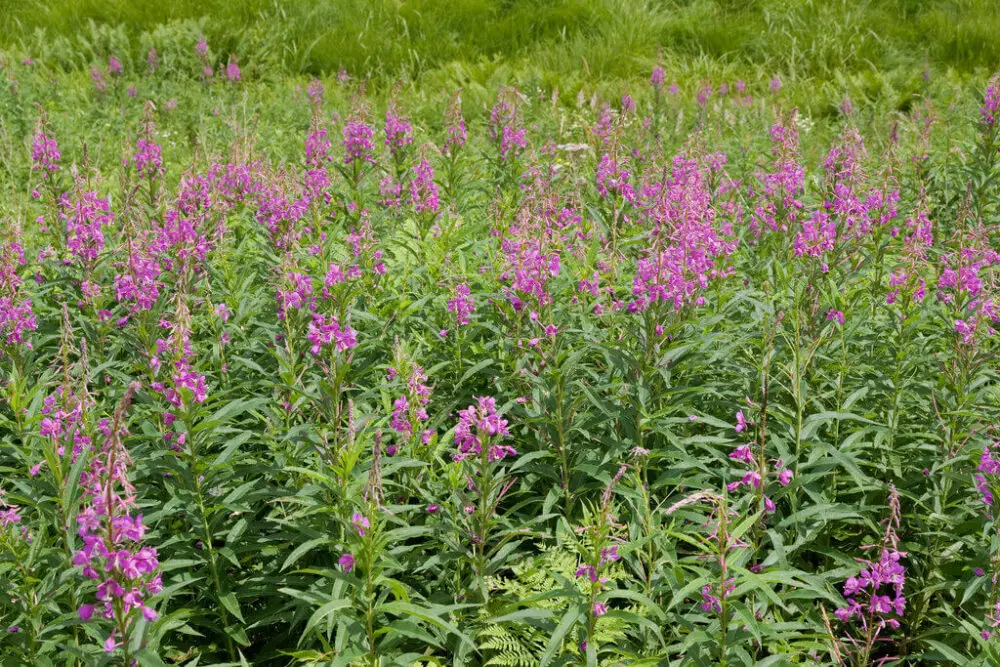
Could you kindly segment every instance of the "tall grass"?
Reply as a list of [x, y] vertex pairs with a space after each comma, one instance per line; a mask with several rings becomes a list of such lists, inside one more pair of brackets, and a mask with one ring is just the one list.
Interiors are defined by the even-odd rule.
[[0, 42], [9, 49], [36, 49], [62, 36], [73, 42], [103, 26], [120, 26], [137, 58], [142, 45], [164, 25], [187, 21], [219, 49], [263, 56], [283, 73], [312, 74], [335, 71], [340, 67], [369, 74], [375, 82], [419, 78], [455, 68], [490, 71], [498, 62], [550, 78], [571, 76], [583, 80], [628, 79], [640, 64], [650, 64], [660, 47], [667, 61], [701, 62], [716, 71], [726, 67], [763, 67], [792, 79], [833, 79], [840, 74], [934, 67], [965, 73], [995, 69], [1000, 63], [1000, 12], [992, 0], [867, 0], [765, 0], [756, 3], [745, 0], [539, 0], [341, 0], [337, 2], [256, 0], [177, 0], [173, 2], [137, 3], [126, 0], [28, 0], [11, 5], [0, 17]]

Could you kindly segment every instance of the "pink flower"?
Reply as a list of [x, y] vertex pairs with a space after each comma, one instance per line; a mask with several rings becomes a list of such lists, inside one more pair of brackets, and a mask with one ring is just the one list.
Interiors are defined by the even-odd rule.
[[350, 572], [353, 568], [355, 564], [356, 560], [354, 556], [350, 553], [345, 553], [338, 558], [338, 563], [342, 568], [346, 572]]
[[234, 58], [228, 64], [225, 71], [226, 79], [231, 82], [237, 82], [241, 81], [241, 74], [240, 69]]
[[657, 67], [653, 69], [650, 79], [650, 83], [654, 88], [659, 89], [663, 87], [665, 80], [665, 70], [661, 67]]
[[370, 523], [368, 518], [359, 513], [355, 512], [352, 516], [351, 524], [352, 524], [358, 532], [359, 536], [364, 537], [366, 529], [370, 529]]

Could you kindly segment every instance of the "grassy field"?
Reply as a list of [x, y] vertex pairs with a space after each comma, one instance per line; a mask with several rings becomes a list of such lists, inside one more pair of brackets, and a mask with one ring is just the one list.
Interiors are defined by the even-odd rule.
[[690, 79], [736, 73], [748, 80], [754, 72], [780, 74], [789, 85], [807, 87], [825, 84], [870, 86], [886, 77], [896, 87], [914, 86], [926, 65], [933, 73], [980, 74], [1000, 63], [1000, 12], [991, 0], [761, 1], [525, 0], [386, 1], [294, 2], [187, 0], [165, 3], [136, 3], [123, 0], [69, 0], [57, 3], [27, 0], [9, 4], [0, 19], [5, 46], [44, 54], [54, 48], [62, 65], [79, 64], [91, 48], [111, 46], [135, 59], [143, 57], [145, 44], [167, 25], [205, 34], [219, 51], [239, 53], [271, 77], [335, 72], [341, 65], [388, 85], [399, 79], [436, 82], [468, 77], [483, 83], [494, 76], [512, 81], [527, 76], [567, 90], [575, 85], [630, 80], [654, 63], [660, 49], [667, 68]]

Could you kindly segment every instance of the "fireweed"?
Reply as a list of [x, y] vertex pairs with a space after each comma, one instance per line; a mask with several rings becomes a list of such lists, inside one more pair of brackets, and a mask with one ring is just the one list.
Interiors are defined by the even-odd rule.
[[486, 601], [489, 597], [484, 578], [488, 573], [487, 566], [499, 545], [492, 544], [492, 532], [500, 504], [516, 482], [516, 478], [509, 475], [504, 462], [509, 457], [517, 457], [517, 449], [502, 442], [511, 435], [507, 421], [497, 412], [495, 397], [478, 397], [475, 403], [458, 412], [459, 421], [455, 428], [455, 443], [457, 451], [453, 456], [455, 463], [461, 465], [462, 473], [467, 481], [466, 493], [462, 494], [467, 521], [467, 528], [476, 580], [474, 587]]
[[582, 652], [586, 654], [588, 662], [594, 660], [600, 653], [600, 646], [596, 640], [597, 626], [601, 618], [609, 612], [609, 599], [605, 591], [610, 587], [609, 571], [620, 559], [619, 548], [626, 544], [616, 533], [616, 518], [612, 501], [615, 486], [629, 467], [623, 464], [608, 484], [601, 498], [599, 506], [585, 513], [586, 524], [577, 528], [576, 533], [580, 542], [581, 560], [574, 576], [583, 583], [586, 601], [586, 613], [585, 636], [580, 645]]
[[842, 588], [848, 606], [839, 608], [835, 612], [838, 619], [847, 626], [844, 637], [833, 641], [839, 644], [839, 654], [849, 656], [855, 666], [868, 666], [873, 658], [876, 664], [883, 664], [896, 659], [888, 656], [876, 657], [883, 632], [898, 629], [906, 607], [906, 599], [903, 593], [906, 577], [905, 568], [900, 561], [907, 554], [898, 550], [899, 538], [896, 532], [901, 524], [901, 512], [899, 496], [894, 486], [890, 486], [888, 501], [890, 515], [884, 520], [885, 530], [880, 544], [870, 547], [878, 550], [878, 560], [861, 560], [863, 566], [858, 575], [847, 579]]
[[83, 547], [74, 554], [73, 564], [81, 568], [81, 576], [97, 582], [96, 603], [84, 603], [78, 610], [80, 620], [89, 622], [96, 612], [110, 623], [112, 630], [103, 644], [104, 652], [113, 653], [121, 646], [124, 663], [128, 666], [134, 643], [141, 646], [142, 640], [135, 637], [140, 617], [149, 623], [159, 616], [150, 604], [151, 598], [162, 591], [162, 582], [156, 548], [141, 545], [146, 531], [141, 514], [136, 514], [135, 489], [128, 479], [128, 468], [133, 463], [124, 444], [126, 414], [138, 384], [129, 386], [112, 419], [102, 423], [103, 444], [90, 460], [89, 468], [82, 475], [80, 485], [83, 495], [83, 507], [76, 520]]
[[[5, 60], [3, 102], [11, 110], [5, 237], [0, 242], [0, 467], [3, 471], [0, 530], [14, 550], [0, 570], [0, 658], [24, 665], [81, 653], [117, 661], [261, 661], [293, 651], [303, 660], [550, 663], [568, 656], [612, 662], [807, 661], [824, 631], [822, 599], [839, 595], [829, 580], [839, 554], [859, 554], [858, 523], [887, 479], [920, 509], [890, 512], [890, 530], [853, 575], [830, 628], [835, 662], [996, 655], [995, 486], [996, 219], [997, 84], [938, 113], [933, 82], [894, 127], [850, 85], [830, 98], [826, 114], [787, 108], [798, 92], [764, 82], [709, 79], [674, 85], [664, 60], [637, 85], [556, 91], [537, 84], [495, 92], [470, 83], [466, 94], [398, 88], [390, 96], [362, 71], [283, 87], [249, 74], [266, 71], [252, 54], [215, 54], [193, 26], [183, 39], [157, 33], [143, 40], [144, 66], [112, 36], [95, 42], [94, 73], [41, 65], [47, 51]], [[125, 420], [99, 420], [137, 378], [144, 383]], [[543, 552], [568, 556], [573, 542], [578, 559], [542, 578]], [[454, 446], [433, 435], [472, 402], [457, 418]], [[959, 595], [950, 594], [973, 568], [986, 569]], [[494, 646], [476, 645], [481, 624], [489, 624]], [[630, 465], [606, 492], [620, 460]], [[48, 95], [54, 76], [66, 95]]]
[[733, 614], [730, 597], [736, 589], [737, 580], [731, 562], [741, 550], [748, 548], [749, 544], [742, 539], [740, 527], [747, 525], [745, 520], [740, 524], [735, 523], [739, 516], [732, 508], [726, 498], [711, 491], [699, 491], [667, 508], [666, 513], [671, 515], [689, 506], [704, 502], [712, 508], [707, 522], [702, 526], [708, 531], [697, 538], [701, 545], [704, 558], [714, 561], [715, 576], [703, 583], [700, 589], [700, 609], [705, 615], [718, 617], [718, 639], [715, 657], [720, 665], [729, 665], [729, 635]]
[[393, 401], [390, 428], [397, 434], [398, 444], [390, 444], [385, 451], [391, 456], [396, 454], [402, 449], [418, 448], [429, 445], [435, 433], [434, 429], [425, 427], [429, 417], [427, 409], [430, 403], [432, 388], [426, 384], [428, 378], [423, 369], [413, 361], [397, 340], [394, 365], [387, 370], [387, 379], [392, 387], [398, 387], [399, 394]]

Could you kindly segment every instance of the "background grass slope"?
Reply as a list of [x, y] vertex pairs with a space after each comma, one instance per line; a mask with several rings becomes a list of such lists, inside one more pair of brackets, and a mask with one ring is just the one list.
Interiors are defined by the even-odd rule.
[[545, 77], [572, 75], [587, 79], [629, 78], [642, 65], [648, 65], [660, 47], [666, 62], [700, 64], [707, 69], [761, 67], [795, 80], [928, 66], [966, 73], [995, 68], [1000, 60], [1000, 9], [992, 0], [886, 0], [862, 2], [847, 0], [718, 0], [359, 0], [280, 2], [273, 0], [181, 0], [153, 3], [124, 0], [33, 0], [9, 2], [0, 16], [0, 41], [9, 47], [38, 48], [61, 37], [76, 42], [98, 33], [102, 26], [120, 26], [138, 58], [143, 39], [166, 24], [194, 21], [216, 48], [261, 57], [280, 68], [272, 72], [319, 74], [343, 66], [354, 72], [370, 72], [374, 79], [418, 78], [457, 65], [473, 68], [499, 62], [537, 70]]

